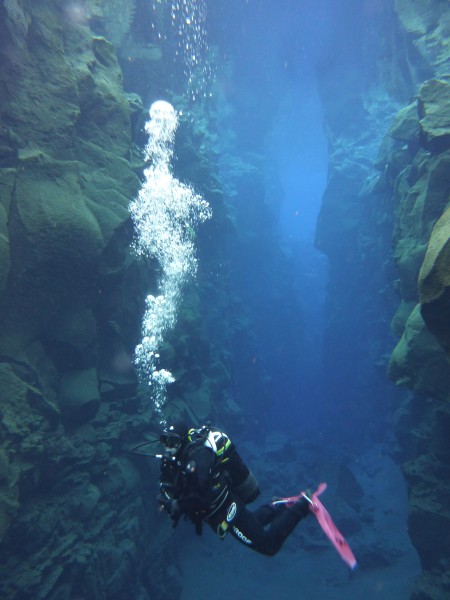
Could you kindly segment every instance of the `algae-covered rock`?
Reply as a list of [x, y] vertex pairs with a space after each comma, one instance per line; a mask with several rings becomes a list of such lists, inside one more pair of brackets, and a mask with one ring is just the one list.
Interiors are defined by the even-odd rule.
[[201, 422], [206, 420], [210, 417], [212, 409], [211, 394], [210, 383], [208, 379], [205, 379], [198, 388], [183, 395], [186, 402], [200, 423]]
[[11, 206], [16, 178], [16, 169], [10, 168], [0, 168], [0, 204], [4, 209], [7, 215], [9, 213]]
[[441, 149], [450, 145], [450, 82], [434, 79], [424, 83], [419, 92], [419, 104], [420, 126], [425, 142], [433, 149]]
[[[131, 133], [129, 100], [123, 89], [122, 76], [113, 45], [90, 29], [89, 9], [92, 2], [10, 0], [0, 3], [0, 107], [0, 351], [0, 369], [0, 598], [48, 598], [89, 597], [101, 588], [108, 597], [123, 593], [137, 598], [146, 595], [139, 583], [130, 589], [130, 581], [139, 578], [150, 542], [160, 529], [152, 519], [135, 517], [149, 514], [150, 499], [139, 493], [133, 465], [115, 468], [112, 454], [119, 449], [119, 439], [140, 440], [151, 418], [139, 399], [128, 395], [136, 392], [136, 379], [130, 359], [115, 361], [128, 367], [130, 382], [114, 381], [114, 394], [100, 399], [99, 376], [106, 359], [105, 323], [117, 320], [119, 337], [131, 346], [139, 326], [140, 291], [144, 277], [126, 248], [130, 240], [127, 205], [140, 183], [130, 163]], [[76, 435], [82, 424], [90, 420], [91, 435]], [[114, 494], [100, 496], [107, 477]], [[161, 553], [162, 538], [155, 542], [155, 554]], [[104, 1], [107, 10], [119, 3]], [[121, 19], [118, 11], [113, 17], [118, 24]], [[123, 0], [121, 6], [133, 4]]]
[[450, 407], [448, 404], [444, 404], [435, 409], [431, 435], [431, 448], [438, 458], [448, 464], [450, 457]]
[[410, 302], [406, 302], [402, 299], [392, 319], [391, 324], [391, 328], [394, 335], [398, 337], [401, 337], [404, 331], [406, 323], [412, 311], [416, 307], [416, 302], [412, 301]]
[[95, 342], [97, 337], [97, 326], [95, 317], [92, 310], [80, 303], [71, 306], [71, 310], [66, 313], [56, 320], [52, 326], [50, 335], [52, 342], [60, 342], [69, 345], [82, 352]]
[[117, 323], [111, 322], [103, 327], [100, 351], [100, 363], [98, 366], [98, 374], [100, 386], [100, 390], [102, 397], [109, 400], [129, 397], [133, 397], [136, 393], [137, 389], [137, 376], [133, 366], [133, 358], [130, 352], [126, 348], [124, 344], [124, 336]]
[[10, 251], [10, 244], [8, 226], [8, 220], [12, 199], [12, 195], [15, 183], [16, 173], [15, 169], [4, 168], [6, 169], [0, 169], [0, 298], [7, 285], [7, 281], [11, 266]]
[[65, 374], [61, 377], [59, 395], [58, 401], [63, 413], [67, 416], [71, 417], [75, 417], [75, 420], [86, 420], [82, 418], [78, 419], [79, 416], [83, 418], [82, 411], [87, 419], [95, 413], [98, 406], [99, 398], [97, 374], [95, 369], [92, 368]]
[[28, 386], [15, 373], [11, 365], [3, 362], [0, 366], [0, 383], [1, 397], [0, 401], [1, 413], [1, 420], [2, 424], [10, 434], [19, 434], [26, 431], [26, 424], [21, 417], [23, 413], [27, 412], [28, 407], [27, 400], [27, 394]]
[[450, 231], [450, 209], [449, 207], [438, 221], [433, 229], [428, 248], [419, 275], [419, 287], [422, 315], [429, 328], [434, 334], [446, 351], [450, 354]]
[[98, 260], [104, 245], [101, 229], [96, 219], [87, 206], [80, 188], [77, 163], [53, 161], [47, 157], [44, 161], [27, 161], [23, 169], [18, 172], [15, 189], [14, 206], [9, 217], [9, 232], [11, 263], [9, 285], [5, 293], [0, 316], [2, 332], [0, 343], [3, 352], [10, 356], [18, 356], [19, 349], [39, 335], [71, 299], [73, 295], [83, 294], [91, 284]]
[[[69, 62], [65, 60], [63, 25], [57, 14], [46, 11], [46, 19], [32, 17], [28, 10], [21, 8], [18, 2], [10, 2], [8, 14], [10, 21], [9, 26], [1, 30], [6, 49], [2, 56], [2, 68], [0, 74], [0, 95], [2, 102], [2, 113], [8, 116], [7, 122], [14, 131], [14, 141], [6, 128], [4, 138], [8, 145], [19, 147], [31, 143], [36, 143], [42, 148], [53, 151], [61, 156], [68, 157], [67, 135], [73, 133], [80, 110], [77, 104], [77, 86]], [[34, 3], [30, 11], [39, 13], [44, 8]], [[11, 86], [11, 79], [15, 79], [15, 85]], [[9, 37], [12, 43], [8, 46]]]
[[420, 305], [417, 304], [407, 321], [403, 335], [393, 352], [390, 359], [388, 370], [389, 377], [398, 384], [406, 385], [420, 393], [430, 394], [450, 400], [450, 366], [442, 349], [434, 336], [428, 329], [420, 313]]
[[420, 299], [423, 304], [431, 302], [439, 298], [450, 284], [450, 208], [448, 208], [436, 224], [433, 229], [423, 264], [420, 271], [419, 280]]
[[65, 310], [55, 316], [46, 331], [44, 341], [45, 351], [52, 360], [58, 371], [63, 372], [95, 366], [98, 360], [98, 336], [97, 323], [93, 311], [78, 299], [67, 303]]
[[135, 14], [136, 6], [135, 0], [90, 0], [90, 11], [91, 15], [97, 18], [105, 33], [109, 40], [116, 46], [120, 45], [130, 29]]
[[10, 460], [5, 450], [0, 447], [0, 543], [8, 529], [11, 521], [16, 514], [19, 507], [19, 494], [18, 477], [19, 469]]
[[77, 163], [63, 163], [50, 161], [42, 164], [34, 164], [19, 173], [16, 185], [16, 198], [17, 214], [24, 229], [24, 239], [34, 247], [40, 261], [46, 263], [50, 260], [55, 261], [56, 257], [64, 263], [67, 268], [78, 267], [85, 261], [91, 262], [98, 256], [103, 245], [101, 233], [98, 222], [87, 207], [80, 186]]
[[398, 205], [396, 211], [396, 222], [394, 234], [394, 256], [400, 277], [400, 291], [403, 299], [408, 302], [417, 300], [417, 279], [424, 258], [432, 228], [435, 223], [445, 209], [449, 201], [450, 187], [450, 152], [446, 151], [435, 155], [419, 151], [414, 158], [410, 166], [397, 176], [396, 185], [396, 193], [398, 200]]
[[422, 219], [425, 230], [429, 238], [433, 227], [436, 222], [450, 204], [450, 149], [435, 155], [430, 156], [427, 166], [427, 176], [426, 195], [425, 199]]
[[395, 0], [395, 8], [398, 14], [402, 24], [406, 31], [415, 33], [424, 34], [432, 27], [436, 20], [436, 16], [433, 10], [436, 4], [436, 0]]
[[420, 129], [419, 126], [419, 120], [417, 106], [417, 102], [414, 102], [402, 108], [396, 115], [388, 133], [393, 138], [401, 141], [410, 142], [418, 141]]
[[409, 502], [408, 530], [413, 543], [417, 549], [423, 566], [427, 570], [432, 569], [442, 556], [448, 556], [450, 552], [450, 513], [447, 501], [448, 495], [448, 485], [446, 480], [442, 478], [439, 466], [432, 454], [422, 454], [420, 457], [403, 465], [403, 472], [411, 487]]
[[448, 73], [448, 61], [450, 57], [449, 37], [450, 33], [450, 14], [447, 0], [395, 0], [395, 8], [402, 26], [409, 36], [415, 51], [414, 60], [410, 60], [409, 68], [415, 71], [418, 81], [422, 80], [430, 76], [425, 74], [425, 70], [440, 76]]
[[10, 261], [9, 236], [7, 225], [7, 215], [4, 207], [0, 204], [0, 295], [5, 289], [7, 284], [7, 280], [10, 269], [11, 262]]
[[[0, 446], [0, 542], [8, 531], [9, 527], [19, 508], [19, 489], [22, 467], [18, 461], [19, 457], [18, 447], [20, 440], [28, 440], [33, 443], [32, 432], [39, 427], [42, 421], [32, 410], [29, 403], [30, 386], [17, 375], [12, 365], [5, 363], [0, 363], [0, 435], [2, 440], [7, 439], [16, 441], [15, 445]], [[41, 443], [36, 439], [37, 444]]]
[[96, 369], [92, 368], [63, 375], [61, 378], [59, 401], [60, 408], [68, 423], [75, 424], [87, 421], [95, 415], [98, 409], [100, 401], [99, 387]]
[[407, 302], [411, 302], [417, 300], [417, 275], [420, 269], [426, 249], [426, 244], [419, 241], [410, 234], [399, 239], [395, 245], [394, 256], [401, 279], [401, 294], [403, 299]]

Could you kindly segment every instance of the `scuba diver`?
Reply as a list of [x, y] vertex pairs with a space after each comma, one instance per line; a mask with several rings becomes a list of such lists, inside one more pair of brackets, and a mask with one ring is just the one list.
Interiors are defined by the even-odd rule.
[[165, 448], [165, 454], [161, 455], [160, 492], [157, 498], [161, 506], [169, 515], [175, 528], [182, 516], [193, 521], [197, 535], [201, 535], [203, 523], [207, 523], [222, 539], [229, 533], [245, 545], [261, 554], [272, 556], [276, 554], [300, 521], [309, 514], [311, 501], [306, 493], [301, 493], [291, 504], [279, 503], [265, 504], [252, 513], [246, 506], [260, 494], [258, 482], [239, 455], [235, 447], [226, 434], [206, 425], [198, 429], [190, 428], [183, 423], [177, 422], [165, 428], [160, 437], [160, 441]]

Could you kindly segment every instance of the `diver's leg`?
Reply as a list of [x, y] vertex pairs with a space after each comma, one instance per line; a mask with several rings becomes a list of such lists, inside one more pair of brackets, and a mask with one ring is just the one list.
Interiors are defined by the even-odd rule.
[[269, 525], [276, 517], [279, 514], [283, 511], [285, 507], [281, 505], [275, 505], [270, 504], [266, 505], [263, 505], [253, 512], [256, 519], [264, 526]]
[[233, 520], [229, 525], [229, 529], [233, 536], [241, 542], [256, 551], [265, 555], [272, 556], [278, 552], [287, 538], [292, 532], [300, 521], [309, 513], [309, 502], [303, 498], [289, 508], [282, 505], [279, 510], [278, 508], [269, 528], [265, 529], [259, 519], [252, 513], [242, 506]]

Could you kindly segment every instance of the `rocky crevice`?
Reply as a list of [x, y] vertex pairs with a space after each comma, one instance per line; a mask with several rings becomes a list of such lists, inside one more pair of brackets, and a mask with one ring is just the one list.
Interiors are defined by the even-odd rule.
[[[421, 559], [423, 571], [411, 595], [416, 600], [440, 600], [448, 597], [449, 516], [447, 507], [450, 490], [448, 486], [450, 373], [449, 358], [449, 241], [450, 237], [449, 220], [449, 134], [450, 120], [449, 53], [450, 11], [447, 3], [434, 0], [424, 3], [413, 0], [398, 0], [395, 4], [396, 31], [379, 31], [385, 45], [389, 40], [397, 57], [386, 69], [386, 63], [376, 62], [381, 84], [376, 91], [386, 99], [385, 110], [377, 103], [375, 89], [362, 88], [359, 95], [366, 102], [357, 120], [365, 131], [370, 131], [370, 114], [378, 125], [378, 131], [360, 152], [356, 152], [357, 138], [336, 122], [332, 128], [333, 141], [330, 177], [319, 222], [317, 243], [328, 253], [331, 264], [331, 282], [352, 256], [353, 298], [364, 304], [364, 311], [353, 311], [351, 319], [345, 313], [347, 285], [334, 284], [339, 294], [330, 296], [331, 318], [328, 335], [333, 335], [334, 324], [348, 318], [357, 331], [367, 330], [367, 315], [380, 311], [392, 317], [392, 332], [400, 339], [393, 349], [389, 335], [374, 332], [376, 336], [362, 342], [363, 352], [375, 358], [372, 368], [382, 367], [401, 388], [391, 398], [397, 445], [396, 454], [409, 488], [409, 533]], [[400, 299], [395, 310], [395, 299], [365, 266], [367, 253], [360, 242], [367, 236], [366, 248], [379, 247], [375, 263], [383, 265], [383, 276]], [[354, 101], [354, 89], [338, 93], [339, 102]], [[385, 300], [369, 295], [377, 289], [385, 290]], [[359, 359], [353, 364], [357, 374], [363, 368]], [[326, 94], [324, 107], [335, 102]], [[343, 158], [333, 160], [340, 146]], [[377, 146], [377, 157], [373, 159], [373, 143]], [[353, 161], [359, 168], [344, 168]], [[341, 237], [346, 240], [342, 246], [337, 242]], [[386, 115], [390, 112], [389, 123], [386, 128]], [[366, 392], [373, 398], [373, 387]], [[394, 264], [390, 260], [392, 244]], [[403, 96], [392, 92], [403, 90]]]
[[165, 574], [164, 555], [170, 545], [170, 528], [157, 517], [152, 483], [158, 466], [131, 457], [128, 450], [155, 427], [146, 396], [137, 396], [138, 384], [131, 356], [138, 337], [145, 290], [154, 285], [154, 271], [136, 262], [130, 249], [132, 233], [127, 206], [141, 184], [133, 160], [131, 122], [135, 109], [123, 89], [121, 72], [112, 43], [92, 32], [87, 24], [67, 17], [65, 1], [47, 0], [40, 2], [2, 2], [0, 8], [1, 50], [0, 101], [3, 109], [0, 130], [0, 575], [0, 593], [5, 599], [95, 597], [99, 589], [110, 598], [122, 598], [125, 589], [135, 598], [177, 596], [178, 574]]
[[[0, 7], [0, 101], [3, 109], [0, 130], [0, 546], [0, 595], [18, 600], [81, 597], [136, 598], [140, 600], [180, 597], [182, 580], [176, 566], [171, 527], [156, 507], [158, 463], [130, 455], [130, 449], [141, 441], [156, 438], [160, 417], [153, 410], [147, 390], [140, 387], [131, 359], [139, 337], [145, 294], [157, 292], [158, 269], [152, 260], [136, 261], [131, 248], [133, 233], [127, 206], [140, 187], [142, 134], [141, 127], [147, 116], [137, 91], [143, 92], [141, 70], [151, 73], [145, 91], [154, 100], [159, 90], [169, 88], [170, 70], [163, 67], [161, 51], [142, 34], [153, 6], [139, 1], [142, 22], [135, 20], [135, 2], [90, 0], [78, 5], [59, 0], [1, 2]], [[210, 314], [210, 324], [201, 318], [201, 306], [219, 295], [226, 276], [211, 285], [209, 273], [217, 271], [218, 258], [232, 231], [216, 171], [215, 156], [207, 144], [209, 117], [202, 116], [199, 129], [186, 121], [177, 142], [177, 175], [189, 172], [189, 180], [210, 202], [216, 219], [199, 237], [201, 257], [198, 281], [184, 291], [176, 328], [161, 349], [161, 364], [175, 372], [177, 382], [170, 389], [165, 416], [182, 415], [197, 424], [220, 413], [223, 419], [242, 420], [241, 409], [229, 395], [232, 365], [226, 339], [210, 342], [208, 335], [216, 317]], [[213, 236], [215, 252], [202, 251], [202, 234], [205, 246]], [[140, 31], [134, 44], [131, 27]], [[116, 53], [122, 56], [124, 77]]]

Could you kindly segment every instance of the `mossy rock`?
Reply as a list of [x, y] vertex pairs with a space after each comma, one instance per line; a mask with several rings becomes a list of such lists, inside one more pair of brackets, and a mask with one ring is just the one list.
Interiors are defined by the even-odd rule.
[[57, 393], [59, 386], [59, 374], [54, 363], [43, 345], [40, 341], [36, 341], [26, 346], [25, 352], [26, 362], [33, 373], [38, 374], [39, 380], [39, 390], [38, 394], [34, 388], [29, 396], [30, 404], [34, 406], [39, 412], [47, 417], [52, 422], [60, 423], [60, 413], [57, 404]]
[[209, 374], [214, 383], [214, 385], [222, 389], [228, 388], [231, 384], [232, 380], [231, 374], [223, 362], [219, 361], [215, 361], [209, 369]]
[[419, 92], [419, 107], [420, 125], [425, 143], [432, 149], [440, 150], [450, 146], [450, 83], [437, 79], [433, 79], [424, 83]]
[[4, 295], [4, 304], [1, 311], [3, 337], [7, 340], [1, 345], [22, 346], [35, 339], [74, 296], [86, 293], [94, 280], [99, 257], [105, 246], [100, 226], [91, 211], [87, 207], [80, 189], [77, 163], [55, 162], [47, 158], [39, 161], [27, 161], [17, 177], [15, 200], [9, 219], [9, 226], [11, 261], [10, 284]]
[[[414, 486], [410, 495], [409, 502], [408, 529], [411, 539], [419, 554], [423, 567], [427, 570], [433, 569], [435, 565], [450, 554], [450, 515], [448, 507], [443, 499], [448, 497], [448, 486], [438, 481], [435, 477], [431, 477], [425, 472], [419, 485]], [[424, 467], [430, 469], [433, 456], [422, 456]]]
[[29, 412], [29, 407], [27, 401], [27, 396], [28, 388], [27, 384], [16, 375], [10, 364], [6, 363], [0, 363], [0, 388], [1, 392], [0, 403], [0, 409], [1, 419], [3, 426], [10, 435], [19, 437], [27, 432], [26, 424], [22, 418], [23, 414]]
[[19, 469], [12, 463], [11, 463], [5, 450], [0, 447], [0, 543], [4, 537], [12, 520], [17, 513], [19, 506], [19, 492], [18, 479]]
[[52, 256], [66, 256], [70, 260], [83, 261], [83, 256], [90, 261], [99, 254], [103, 246], [101, 232], [97, 221], [86, 206], [80, 187], [78, 167], [77, 163], [46, 161], [44, 163], [29, 165], [18, 175], [16, 189], [16, 200], [17, 214], [24, 229], [27, 240], [41, 256], [44, 263]]
[[419, 275], [419, 283], [420, 301], [422, 305], [422, 315], [429, 328], [450, 355], [450, 321], [449, 317], [450, 311], [450, 208], [448, 208], [438, 221], [433, 229], [424, 260]]
[[450, 285], [450, 206], [434, 226], [419, 276], [419, 281], [420, 299], [422, 304], [430, 303], [442, 296], [445, 291]]
[[199, 421], [200, 422], [207, 420], [210, 416], [212, 411], [211, 392], [209, 381], [205, 379], [199, 388], [194, 391], [186, 393], [184, 397], [186, 403]]
[[77, 153], [80, 161], [80, 176], [83, 193], [94, 201], [96, 201], [99, 193], [113, 189], [124, 198], [121, 205], [127, 209], [130, 199], [136, 195], [141, 186], [140, 180], [130, 167], [130, 163], [125, 159], [110, 152], [100, 147], [94, 143], [80, 140], [76, 146]]
[[[437, 573], [436, 566], [435, 564], [433, 569], [429, 571], [422, 571], [421, 575], [416, 579], [411, 596], [411, 600], [448, 600], [450, 585], [450, 574], [447, 568], [443, 565]], [[445, 565], [445, 559], [443, 562]]]
[[10, 257], [9, 234], [7, 226], [7, 215], [2, 205], [0, 205], [0, 295], [5, 290], [11, 265]]
[[123, 198], [115, 190], [111, 190], [106, 194], [111, 204], [111, 209], [106, 206], [101, 206], [99, 203], [86, 200], [86, 205], [95, 217], [101, 230], [105, 249], [116, 232], [129, 218], [129, 214], [121, 205]]
[[0, 204], [3, 208], [7, 215], [10, 210], [16, 180], [16, 176], [17, 172], [16, 169], [10, 168], [0, 169]]
[[397, 268], [401, 278], [401, 294], [403, 299], [407, 302], [417, 301], [417, 278], [426, 250], [426, 244], [419, 241], [411, 235], [406, 235], [396, 243], [394, 254]]
[[50, 418], [54, 421], [57, 417], [57, 409], [52, 403], [51, 398], [44, 398], [38, 382], [29, 382], [35, 375], [30, 368], [24, 365], [5, 363], [0, 363], [0, 389], [2, 393], [0, 399], [0, 416], [4, 431], [8, 436], [17, 440], [28, 437], [41, 426], [48, 426], [46, 419]]
[[92, 368], [66, 374], [61, 377], [60, 391], [58, 401], [63, 415], [67, 424], [73, 426], [86, 422], [95, 416], [100, 404], [100, 400], [99, 385], [96, 370]]
[[426, 194], [423, 211], [423, 215], [422, 219], [426, 230], [430, 237], [432, 228], [443, 213], [450, 204], [450, 150], [447, 151], [431, 157], [428, 163], [427, 168], [428, 177], [427, 179]]
[[[64, 17], [60, 10], [51, 9], [48, 2], [33, 2], [22, 8], [11, 2], [13, 8], [8, 12], [7, 25], [0, 30], [5, 42], [14, 48], [14, 52], [4, 53], [4, 67], [0, 74], [0, 100], [3, 112], [9, 123], [14, 123], [15, 149], [21, 148], [25, 144], [34, 143], [53, 157], [73, 158], [73, 142], [77, 135], [93, 141], [110, 151], [113, 147], [117, 153], [123, 156], [129, 151], [131, 130], [130, 109], [122, 87], [122, 76], [113, 45], [103, 38], [93, 35], [89, 28]], [[24, 14], [25, 21], [18, 25], [11, 23], [15, 15]]]
[[8, 224], [9, 215], [16, 178], [16, 169], [0, 169], [0, 298], [7, 286], [8, 276], [11, 268], [9, 235]]
[[[16, 3], [9, 3], [13, 9], [8, 11], [8, 26], [2, 30], [2, 34], [13, 37], [10, 41], [14, 50], [3, 54], [4, 64], [0, 74], [0, 96], [2, 111], [6, 121], [14, 124], [14, 146], [19, 147], [23, 144], [35, 143], [56, 155], [68, 157], [71, 139], [80, 110], [77, 104], [77, 88], [73, 70], [65, 54], [63, 28], [65, 24], [56, 11], [52, 12], [44, 3], [31, 3], [24, 9]], [[16, 20], [22, 14], [21, 21]]]
[[424, 34], [435, 24], [438, 19], [439, 15], [436, 15], [435, 8], [436, 4], [436, 0], [420, 0], [420, 3], [416, 0], [395, 0], [395, 9], [405, 30], [411, 33]]
[[412, 311], [416, 305], [416, 302], [412, 301], [410, 302], [406, 302], [402, 300], [399, 305], [392, 319], [391, 324], [391, 329], [393, 333], [396, 337], [401, 337], [404, 331], [406, 323]]
[[449, 434], [450, 428], [450, 407], [448, 404], [444, 404], [436, 409], [434, 413], [432, 432], [430, 437], [432, 450], [440, 460], [448, 464], [450, 457], [450, 438]]
[[95, 317], [92, 310], [80, 303], [71, 306], [60, 318], [55, 321], [49, 334], [52, 340], [72, 346], [81, 352], [85, 350], [97, 340], [97, 325]]
[[388, 133], [393, 138], [401, 141], [410, 142], [419, 141], [419, 133], [420, 133], [418, 112], [417, 107], [417, 102], [414, 102], [401, 109], [396, 115]]
[[409, 317], [402, 337], [392, 353], [389, 363], [388, 372], [389, 377], [399, 385], [405, 385], [423, 394], [429, 394], [450, 401], [450, 366], [443, 350], [432, 333], [428, 330], [420, 312], [420, 305], [417, 304]]
[[122, 74], [116, 59], [114, 65], [109, 59], [106, 65], [103, 59], [108, 53], [106, 47], [110, 46], [109, 57], [113, 55], [114, 49], [108, 41], [102, 39], [102, 60], [98, 61], [99, 51], [99, 37], [93, 36], [90, 40], [90, 48], [86, 48], [78, 63], [74, 64], [74, 74], [76, 78], [78, 97], [80, 105], [80, 113], [77, 123], [77, 133], [78, 137], [96, 144], [109, 151], [121, 156], [127, 155], [130, 149], [131, 127], [131, 111], [122, 86]]
[[54, 320], [50, 323], [42, 339], [46, 352], [59, 372], [63, 372], [90, 367], [98, 363], [98, 351], [97, 322], [92, 310], [88, 308], [78, 298], [66, 304], [63, 311], [55, 316]]

